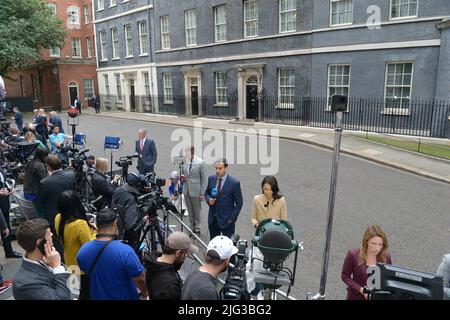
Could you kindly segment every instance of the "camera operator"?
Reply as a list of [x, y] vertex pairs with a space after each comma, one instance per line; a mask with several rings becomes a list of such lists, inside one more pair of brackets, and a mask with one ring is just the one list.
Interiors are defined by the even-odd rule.
[[152, 252], [144, 258], [147, 271], [146, 276], [147, 286], [149, 293], [150, 300], [180, 300], [182, 287], [182, 282], [178, 273], [188, 254], [197, 254], [198, 248], [193, 245], [188, 235], [179, 231], [177, 231], [170, 234], [162, 247], [163, 253], [160, 255]]
[[72, 139], [72, 136], [64, 134], [59, 132], [59, 127], [55, 125], [52, 128], [53, 133], [50, 135], [49, 139], [51, 147], [51, 152], [54, 154], [59, 152], [61, 146], [66, 139]]
[[129, 173], [126, 178], [126, 183], [122, 186], [117, 188], [114, 193], [112, 199], [112, 207], [117, 209], [119, 216], [119, 237], [120, 237], [129, 242], [127, 243], [135, 249], [139, 243], [140, 230], [135, 231], [133, 229], [139, 221], [139, 212], [137, 199], [142, 193], [142, 189], [145, 185], [144, 176], [136, 173]]
[[230, 258], [238, 252], [238, 248], [235, 247], [231, 239], [225, 236], [217, 236], [209, 242], [205, 255], [205, 264], [187, 276], [182, 291], [181, 300], [219, 300], [219, 296], [216, 287], [217, 279], [221, 273], [226, 271], [230, 261]]
[[92, 168], [94, 168], [95, 162], [95, 156], [93, 155], [89, 155], [86, 160], [86, 162], [85, 160], [86, 166], [88, 170]]
[[70, 274], [62, 264], [60, 255], [57, 250], [53, 247], [52, 237], [53, 235], [47, 221], [38, 218], [36, 219], [28, 220], [17, 230], [17, 240], [19, 244], [26, 252], [21, 265], [13, 278], [13, 293], [15, 300], [71, 300], [71, 294], [68, 285], [68, 281]]
[[446, 254], [448, 255], [444, 255], [443, 259], [437, 270], [437, 275], [442, 277], [443, 278], [444, 292], [444, 300], [450, 300], [450, 254]]
[[109, 162], [106, 158], [97, 158], [95, 165], [95, 170], [92, 175], [91, 184], [94, 197], [102, 196], [103, 200], [103, 206], [111, 206], [112, 199], [114, 192], [117, 187], [117, 182], [120, 176], [116, 176], [110, 183], [106, 174], [108, 170], [108, 166]]
[[144, 268], [140, 262], [138, 257], [131, 247], [117, 240], [118, 231], [116, 213], [111, 208], [105, 208], [100, 211], [96, 217], [98, 232], [96, 239], [84, 244], [80, 249], [77, 255], [78, 266], [88, 275], [90, 284], [90, 296], [92, 300], [138, 300], [139, 298], [136, 286], [140, 290], [143, 298], [147, 298], [148, 294], [146, 285]]

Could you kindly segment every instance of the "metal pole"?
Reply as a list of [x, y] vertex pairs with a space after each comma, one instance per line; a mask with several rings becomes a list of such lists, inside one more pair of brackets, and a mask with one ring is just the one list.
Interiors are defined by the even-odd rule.
[[336, 112], [336, 121], [335, 136], [333, 157], [332, 168], [329, 197], [328, 210], [327, 225], [325, 246], [324, 251], [323, 257], [322, 274], [321, 278], [319, 294], [314, 299], [325, 299], [325, 292], [327, 275], [329, 258], [329, 254], [331, 243], [331, 238], [333, 221], [335, 202], [336, 187], [337, 183], [338, 165], [339, 160], [341, 139], [342, 131], [342, 120], [343, 112]]

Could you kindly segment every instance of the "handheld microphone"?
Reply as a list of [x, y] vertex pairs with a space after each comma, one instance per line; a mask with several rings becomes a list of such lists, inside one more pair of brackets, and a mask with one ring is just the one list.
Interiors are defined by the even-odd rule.
[[211, 198], [216, 199], [218, 192], [217, 188], [216, 187], [212, 189], [211, 192]]

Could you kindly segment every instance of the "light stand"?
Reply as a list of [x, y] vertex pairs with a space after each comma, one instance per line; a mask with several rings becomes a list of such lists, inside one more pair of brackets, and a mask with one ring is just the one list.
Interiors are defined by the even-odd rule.
[[332, 97], [332, 107], [331, 105], [332, 112], [336, 112], [336, 119], [335, 136], [332, 166], [328, 207], [326, 238], [323, 256], [322, 274], [321, 277], [319, 293], [312, 297], [313, 300], [325, 300], [325, 291], [328, 267], [330, 246], [331, 246], [331, 238], [335, 203], [335, 199], [337, 182], [338, 168], [340, 152], [341, 138], [343, 129], [342, 124], [343, 112], [347, 111], [347, 97], [336, 95]]
[[75, 145], [74, 140], [76, 133], [76, 128], [79, 124], [78, 109], [72, 110], [74, 108], [70, 108], [68, 112], [69, 118], [68, 116], [67, 122], [68, 126], [72, 127], [71, 128], [72, 138], [72, 149], [75, 149]]
[[113, 174], [112, 176], [113, 170], [113, 163], [114, 165], [113, 158], [113, 151], [117, 151], [119, 150], [121, 145], [122, 145], [122, 140], [118, 137], [106, 136], [105, 138], [104, 149], [104, 153], [106, 149], [109, 149], [110, 151], [110, 156], [111, 160], [110, 165], [110, 173], [111, 181], [113, 178]]
[[[175, 164], [178, 164], [179, 171], [179, 178], [180, 184], [182, 184], [181, 177], [184, 171], [183, 167], [185, 163], [184, 160], [185, 159], [184, 156], [173, 157], [175, 158], [173, 160]], [[180, 216], [182, 222], [183, 220], [183, 215], [184, 217], [183, 208], [183, 187], [182, 190], [180, 194], [179, 193], [180, 201]], [[183, 233], [183, 224], [181, 224], [181, 230]]]

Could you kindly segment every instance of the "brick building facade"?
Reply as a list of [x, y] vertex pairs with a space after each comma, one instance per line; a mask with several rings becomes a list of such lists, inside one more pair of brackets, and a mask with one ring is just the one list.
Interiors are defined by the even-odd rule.
[[40, 61], [26, 68], [8, 74], [14, 81], [6, 80], [8, 98], [31, 97], [35, 108], [41, 107], [59, 110], [68, 108], [74, 101], [77, 96], [85, 100], [84, 106], [88, 106], [88, 101], [94, 92], [98, 92], [95, 55], [96, 55], [93, 23], [92, 0], [49, 0], [48, 3], [55, 13], [64, 23], [65, 27], [69, 33], [62, 48], [53, 48], [49, 50], [42, 50]]

